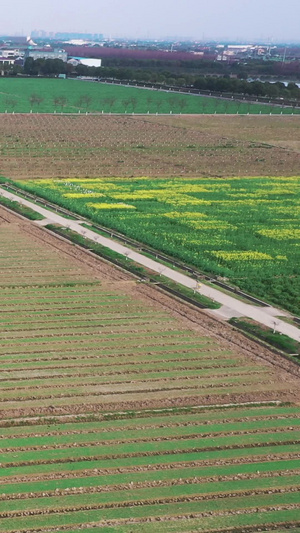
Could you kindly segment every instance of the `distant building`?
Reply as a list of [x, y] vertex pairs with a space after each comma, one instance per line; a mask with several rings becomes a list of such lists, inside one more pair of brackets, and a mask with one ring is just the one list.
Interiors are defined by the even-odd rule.
[[60, 59], [64, 62], [67, 62], [67, 58], [68, 58], [67, 54], [68, 53], [63, 50], [59, 49], [50, 49], [44, 48], [46, 49], [27, 49], [25, 53], [25, 59], [29, 58], [33, 58], [34, 60], [39, 59]]
[[1, 47], [0, 52], [1, 57], [6, 58], [10, 58], [14, 59], [16, 57], [20, 56], [20, 49], [14, 48], [10, 49], [6, 48], [2, 48]]
[[10, 44], [11, 45], [15, 45], [19, 47], [23, 47], [31, 45], [32, 45], [36, 44], [32, 41], [30, 36], [3, 36], [2, 38], [5, 42]]
[[74, 66], [78, 66], [79, 64], [84, 65], [90, 67], [101, 67], [102, 61], [102, 59], [96, 58], [98, 59], [93, 58], [79, 57], [70, 57], [68, 61], [68, 63], [73, 65]]
[[97, 33], [76, 33], [65, 32], [61, 33], [55, 33], [55, 38], [58, 40], [63, 40], [78, 39], [88, 41], [98, 41], [103, 39], [103, 34]]
[[1, 68], [3, 66], [7, 66], [14, 65], [15, 61], [15, 59], [13, 58], [1, 57], [0, 55], [0, 64]]

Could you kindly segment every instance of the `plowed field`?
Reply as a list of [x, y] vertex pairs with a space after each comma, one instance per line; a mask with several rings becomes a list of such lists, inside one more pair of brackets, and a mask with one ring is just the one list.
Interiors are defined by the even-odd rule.
[[299, 142], [295, 139], [299, 138], [299, 117], [264, 117], [238, 116], [182, 117], [84, 116], [12, 115], [0, 115], [0, 173], [10, 178], [77, 177], [191, 176], [265, 176], [298, 175], [300, 162]]
[[0, 377], [1, 477], [0, 515], [2, 532], [57, 531], [168, 532], [234, 530], [243, 527], [270, 529], [298, 524], [300, 507], [300, 419], [297, 368], [263, 349], [254, 348], [224, 326], [215, 335], [212, 321], [204, 314], [172, 301], [155, 290], [139, 286], [125, 274], [91, 258], [71, 245], [63, 242], [1, 210], [0, 217], [0, 288], [1, 292], [0, 341], [1, 373]]

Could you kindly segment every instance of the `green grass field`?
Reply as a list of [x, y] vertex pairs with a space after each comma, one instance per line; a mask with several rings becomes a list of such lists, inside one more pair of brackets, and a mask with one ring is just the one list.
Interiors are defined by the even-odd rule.
[[[213, 113], [222, 114], [268, 114], [272, 113], [279, 114], [299, 113], [300, 109], [284, 108], [277, 106], [226, 100], [218, 98], [179, 94], [166, 91], [151, 90], [76, 80], [43, 79], [33, 78], [21, 79], [1, 78], [0, 83], [0, 112], [6, 112], [27, 113], [31, 112], [46, 113], [60, 112], [75, 113], [81, 112], [130, 113], [160, 113], [209, 114]], [[57, 98], [64, 98], [64, 105], [55, 102]]]

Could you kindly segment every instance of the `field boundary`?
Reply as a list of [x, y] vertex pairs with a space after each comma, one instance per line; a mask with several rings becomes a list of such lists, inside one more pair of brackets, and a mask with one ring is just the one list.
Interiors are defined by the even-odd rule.
[[183, 117], [188, 116], [195, 117], [199, 117], [203, 116], [208, 117], [222, 116], [223, 117], [243, 117], [247, 116], [262, 117], [280, 117], [284, 118], [289, 117], [296, 117], [300, 118], [300, 113], [291, 113], [287, 114], [279, 113], [243, 113], [239, 112], [235, 113], [217, 113], [219, 112], [211, 113], [176, 113], [172, 112], [168, 113], [158, 113], [160, 112], [151, 113], [123, 112], [125, 113], [115, 112], [91, 112], [87, 111], [69, 112], [38, 112], [40, 111], [24, 112], [9, 111], [0, 112], [0, 115], [6, 115], [27, 116], [38, 115], [61, 116], [117, 116], [154, 117], [156, 116], [161, 117], [165, 116], [166, 117]]

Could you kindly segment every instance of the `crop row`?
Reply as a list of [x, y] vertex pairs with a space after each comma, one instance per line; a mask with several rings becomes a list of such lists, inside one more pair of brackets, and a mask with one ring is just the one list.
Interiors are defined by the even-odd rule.
[[184, 467], [174, 464], [172, 468], [165, 468], [162, 464], [160, 469], [139, 471], [132, 468], [120, 473], [108, 470], [97, 473], [90, 471], [88, 477], [79, 471], [77, 478], [70, 474], [63, 478], [36, 480], [34, 476], [21, 483], [11, 482], [8, 477], [5, 484], [2, 480], [1, 498], [14, 497], [15, 499], [23, 497], [31, 498], [44, 493], [63, 491], [74, 493], [80, 489], [93, 491], [93, 489], [103, 490], [120, 485], [135, 486], [159, 483], [172, 484], [199, 482], [205, 483], [218, 481], [234, 480], [237, 475], [239, 480], [247, 479], [268, 478], [284, 475], [289, 476], [299, 472], [299, 463], [298, 459], [275, 460], [271, 462], [260, 460], [247, 464], [214, 465], [207, 467], [197, 465], [191, 466], [188, 462]]
[[[119, 533], [121, 527], [123, 533], [151, 533], [155, 530], [156, 533], [187, 533], [187, 518], [188, 520], [188, 527], [193, 531], [217, 531], [221, 533], [238, 530], [243, 526], [249, 533], [256, 533], [258, 529], [270, 531], [276, 531], [276, 533], [286, 533], [288, 527], [295, 533], [299, 533], [300, 529], [299, 514], [299, 508], [283, 508], [277, 508], [271, 511], [266, 510], [261, 514], [257, 513], [257, 509], [248, 510], [245, 514], [240, 511], [234, 512], [221, 512], [214, 515], [211, 513], [192, 514], [172, 515], [164, 517], [151, 517], [145, 520], [141, 519], [129, 520], [111, 520], [107, 522], [99, 520], [89, 524], [87, 527], [80, 527], [80, 532], [85, 533], [90, 533], [92, 527], [93, 533]], [[67, 529], [56, 528], [52, 529], [47, 528], [47, 532], [66, 533], [78, 533], [79, 529], [74, 530], [67, 525]]]
[[93, 445], [104, 445], [111, 441], [124, 441], [129, 440], [133, 442], [159, 439], [164, 440], [179, 438], [187, 438], [192, 435], [204, 438], [208, 437], [219, 438], [218, 434], [229, 435], [233, 432], [240, 435], [255, 434], [274, 434], [286, 431], [287, 428], [295, 432], [295, 438], [297, 438], [297, 430], [300, 425], [300, 418], [290, 419], [266, 420], [250, 422], [246, 421], [222, 424], [199, 425], [195, 419], [192, 424], [187, 423], [180, 425], [161, 427], [150, 426], [150, 428], [137, 429], [136, 431], [123, 429], [116, 431], [109, 431], [105, 434], [100, 430], [95, 429], [94, 431], [88, 433], [59, 435], [33, 436], [28, 436], [20, 438], [2, 438], [0, 442], [3, 454], [5, 449], [13, 448], [16, 452], [18, 448], [28, 449], [32, 448], [36, 450], [40, 448], [59, 448], [67, 446], [71, 447], [75, 445], [81, 447], [93, 443]]
[[[33, 409], [36, 414], [40, 406], [40, 413], [50, 412], [54, 409], [64, 408], [66, 412], [82, 411], [84, 408], [101, 410], [120, 409], [120, 405], [126, 405], [126, 409], [137, 409], [139, 404], [143, 409], [147, 406], [157, 407], [161, 405], [165, 406], [182, 404], [183, 400], [187, 404], [208, 403], [217, 403], [225, 400], [230, 394], [236, 400], [246, 394], [251, 395], [255, 386], [257, 399], [268, 398], [273, 401], [276, 396], [274, 392], [274, 383], [270, 382], [255, 383], [251, 382], [236, 384], [227, 383], [223, 386], [213, 385], [202, 388], [196, 383], [192, 385], [174, 384], [155, 386], [150, 382], [145, 382], [139, 386], [133, 384], [126, 390], [121, 390], [113, 386], [104, 391], [102, 387], [91, 390], [82, 391], [72, 394], [45, 394], [40, 398], [38, 394], [33, 394], [27, 398], [20, 397], [8, 399], [0, 404], [0, 412], [7, 415], [18, 408], [22, 401], [22, 410], [25, 414], [27, 409]], [[282, 398], [289, 398], [289, 386], [282, 384], [277, 387], [276, 393], [281, 392]]]
[[65, 421], [63, 424], [58, 421], [52, 421], [52, 426], [50, 431], [46, 419], [42, 425], [42, 420], [33, 420], [28, 426], [28, 422], [20, 422], [16, 427], [13, 421], [11, 427], [7, 426], [1, 427], [1, 436], [12, 435], [39, 434], [63, 433], [66, 432], [87, 432], [97, 429], [102, 432], [121, 430], [136, 430], [156, 426], [162, 427], [179, 424], [200, 422], [205, 425], [214, 424], [216, 420], [219, 423], [226, 424], [235, 420], [240, 421], [247, 420], [250, 424], [251, 421], [276, 420], [274, 421], [292, 418], [297, 418], [299, 414], [298, 408], [293, 406], [277, 406], [272, 404], [264, 406], [239, 406], [227, 408], [207, 409], [201, 408], [175, 411], [153, 412], [148, 413], [143, 411], [136, 413], [133, 419], [125, 415], [114, 414], [113, 418], [104, 414], [103, 415], [93, 416], [92, 420], [86, 420], [74, 416], [72, 421]]
[[226, 380], [234, 378], [242, 380], [244, 376], [251, 372], [255, 375], [260, 375], [266, 379], [267, 373], [262, 374], [253, 367], [247, 367], [243, 369], [230, 368], [206, 369], [202, 371], [201, 367], [191, 364], [190, 367], [180, 365], [179, 368], [174, 365], [169, 365], [170, 369], [167, 371], [167, 365], [163, 368], [159, 369], [155, 368], [155, 371], [151, 371], [151, 367], [146, 369], [140, 365], [140, 370], [128, 369], [100, 372], [95, 371], [86, 373], [78, 371], [77, 373], [70, 373], [63, 375], [59, 373], [49, 376], [45, 375], [30, 379], [11, 377], [11, 379], [1, 380], [1, 387], [5, 396], [5, 390], [19, 395], [23, 393], [19, 391], [33, 391], [42, 387], [43, 390], [60, 388], [65, 385], [67, 389], [70, 385], [75, 387], [82, 384], [83, 378], [85, 381], [85, 386], [93, 386], [105, 384], [134, 383], [142, 381], [152, 382], [157, 381], [163, 382], [169, 380], [188, 380], [195, 376], [195, 371], [200, 371], [197, 377], [201, 388], [201, 380], [207, 381], [207, 377], [210, 376], [213, 384], [220, 375]]
[[279, 491], [269, 494], [266, 492], [243, 495], [236, 495], [226, 498], [214, 498], [206, 500], [188, 495], [180, 500], [175, 497], [165, 500], [159, 497], [145, 501], [143, 506], [139, 500], [135, 501], [128, 498], [128, 503], [121, 505], [99, 505], [88, 504], [82, 508], [70, 505], [66, 508], [60, 507], [62, 503], [61, 498], [57, 498], [56, 503], [57, 507], [51, 512], [36, 511], [32, 517], [24, 516], [10, 517], [3, 525], [3, 531], [8, 531], [17, 528], [18, 530], [54, 526], [62, 526], [97, 521], [129, 519], [166, 516], [173, 516], [185, 514], [201, 513], [218, 514], [225, 512], [244, 511], [257, 512], [257, 510], [265, 511], [288, 509], [299, 509], [300, 501], [300, 492]]

